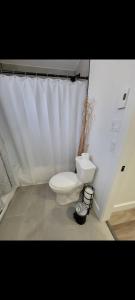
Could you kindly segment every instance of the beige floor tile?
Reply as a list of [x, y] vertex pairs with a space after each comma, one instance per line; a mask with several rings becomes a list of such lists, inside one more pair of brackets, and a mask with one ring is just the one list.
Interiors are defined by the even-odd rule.
[[21, 225], [22, 227], [24, 217], [22, 216], [14, 216], [16, 217], [12, 217], [5, 219], [7, 218], [3, 218], [0, 224], [0, 240], [16, 240], [21, 239]]
[[27, 207], [28, 209], [29, 202], [31, 198], [31, 191], [29, 190], [30, 191], [26, 190], [28, 191], [23, 191], [20, 189], [18, 189], [15, 194], [13, 198], [8, 207], [7, 211], [5, 215], [5, 218], [19, 216], [24, 216], [27, 211]]
[[74, 208], [75, 204], [70, 204], [65, 206], [61, 206], [56, 203], [55, 199], [56, 195], [50, 189], [48, 184], [43, 184], [45, 185], [41, 185], [26, 187], [22, 187], [17, 190], [14, 197], [11, 202], [0, 224], [0, 240], [4, 239], [15, 240], [13, 239], [20, 240], [113, 240], [112, 234], [110, 232], [105, 222], [101, 223], [92, 212], [87, 216], [87, 220], [85, 224], [81, 226], [76, 223], [73, 217]]

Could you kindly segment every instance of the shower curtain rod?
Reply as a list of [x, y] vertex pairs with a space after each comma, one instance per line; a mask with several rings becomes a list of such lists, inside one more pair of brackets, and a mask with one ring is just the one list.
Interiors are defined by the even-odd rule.
[[1, 70], [1, 74], [19, 75], [34, 76], [48, 77], [57, 78], [70, 79], [72, 82], [76, 80], [88, 80], [88, 76], [85, 77], [81, 76], [79, 75], [81, 74], [71, 75], [66, 75], [68, 76], [64, 75], [51, 74], [41, 73], [29, 72], [19, 71], [3, 70]]

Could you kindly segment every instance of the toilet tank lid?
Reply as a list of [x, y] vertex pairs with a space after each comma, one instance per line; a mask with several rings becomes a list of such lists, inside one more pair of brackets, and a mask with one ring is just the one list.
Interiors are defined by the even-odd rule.
[[89, 160], [84, 159], [82, 156], [78, 156], [77, 158], [76, 156], [76, 162], [77, 160], [80, 165], [80, 167], [81, 167], [86, 170], [92, 169], [96, 169], [96, 166]]
[[74, 186], [78, 183], [78, 179], [76, 174], [72, 172], [61, 172], [63, 173], [59, 173], [55, 175], [51, 178], [50, 182], [54, 187], [61, 188], [65, 188]]

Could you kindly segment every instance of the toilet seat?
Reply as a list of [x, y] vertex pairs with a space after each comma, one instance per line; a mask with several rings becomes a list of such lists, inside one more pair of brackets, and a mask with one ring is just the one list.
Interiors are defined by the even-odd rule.
[[72, 190], [73, 188], [82, 184], [79, 180], [77, 176], [78, 175], [72, 172], [62, 172], [60, 173], [59, 173], [55, 175], [50, 179], [49, 183], [50, 187], [51, 187], [56, 190], [63, 191], [61, 190], [65, 191]]
[[73, 172], [62, 172], [55, 175], [51, 178], [50, 177], [49, 185], [53, 192], [56, 193], [56, 202], [60, 205], [64, 205], [78, 201], [80, 198], [80, 192], [83, 190], [84, 184], [92, 182], [95, 173], [95, 169], [96, 169], [95, 165], [91, 163], [87, 157], [86, 159], [86, 155], [82, 155], [84, 156], [77, 156], [76, 159], [76, 169], [77, 173]]

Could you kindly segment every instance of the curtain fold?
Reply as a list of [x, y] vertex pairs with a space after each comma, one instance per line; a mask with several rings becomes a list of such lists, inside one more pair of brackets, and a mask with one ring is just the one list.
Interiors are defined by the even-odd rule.
[[46, 78], [48, 79], [13, 76], [0, 75], [0, 136], [4, 141], [8, 158], [16, 185], [25, 185], [43, 183], [47, 182], [53, 174], [63, 171], [74, 171], [75, 165], [75, 157], [77, 154], [79, 143], [82, 120], [83, 102], [87, 92], [87, 81], [80, 81], [72, 82], [68, 80], [54, 79]]

